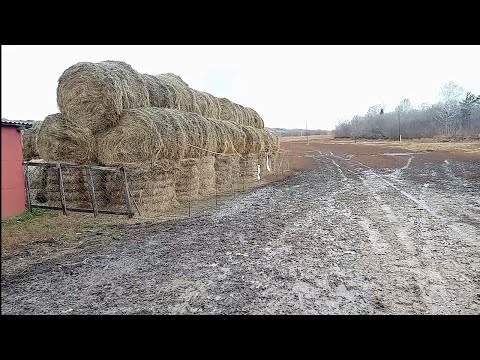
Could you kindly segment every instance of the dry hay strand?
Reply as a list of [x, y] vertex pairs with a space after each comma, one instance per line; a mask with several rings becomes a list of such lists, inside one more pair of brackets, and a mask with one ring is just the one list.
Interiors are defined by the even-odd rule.
[[215, 164], [214, 164], [216, 176], [216, 182], [217, 190], [220, 191], [226, 190], [232, 188], [234, 184], [238, 182], [240, 177], [240, 156], [233, 154], [229, 155], [217, 155], [215, 158]]
[[64, 117], [60, 114], [54, 114], [46, 117], [39, 129], [37, 140], [37, 145], [39, 156], [46, 161], [70, 162], [81, 164], [93, 164], [97, 162], [97, 143], [95, 138], [88, 128], [83, 128], [77, 124], [66, 122]]
[[179, 164], [179, 168], [175, 176], [175, 187], [176, 197], [179, 202], [183, 203], [198, 199], [199, 195], [199, 178], [198, 163], [199, 159], [193, 158], [186, 159], [180, 160]]
[[[175, 191], [175, 174], [177, 167], [175, 162], [165, 160], [154, 166], [146, 166], [142, 164], [129, 164], [124, 166], [131, 195], [142, 213], [147, 212], [152, 213], [161, 212], [178, 206]], [[103, 204], [106, 209], [121, 211], [126, 210], [125, 186], [123, 177], [120, 172], [110, 172], [104, 174], [104, 197]]]
[[68, 122], [79, 123], [81, 127], [90, 129], [94, 134], [117, 124], [122, 110], [150, 106], [149, 87], [144, 77], [127, 64], [120, 61], [103, 61], [98, 63], [84, 62], [78, 63], [65, 70], [58, 80], [57, 95], [57, 102], [60, 110]]
[[38, 134], [43, 121], [34, 121], [31, 128], [23, 130], [22, 135], [23, 159], [29, 161], [27, 160], [35, 159], [39, 158], [37, 143]]
[[182, 158], [187, 147], [187, 138], [184, 128], [184, 121], [183, 114], [176, 110], [151, 107], [146, 107], [137, 109], [125, 110], [121, 115], [119, 124], [98, 136], [99, 141], [98, 162], [105, 165], [114, 165], [126, 163], [149, 163], [153, 165], [160, 159], [178, 159]]
[[215, 167], [215, 156], [205, 156], [198, 159], [197, 167], [198, 171], [199, 183], [199, 191], [198, 189], [199, 196], [207, 196], [215, 193], [216, 174]]

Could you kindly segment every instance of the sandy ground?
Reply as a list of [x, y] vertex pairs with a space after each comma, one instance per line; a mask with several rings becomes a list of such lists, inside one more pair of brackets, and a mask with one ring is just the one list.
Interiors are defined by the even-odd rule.
[[2, 258], [2, 314], [480, 314], [480, 159], [477, 154], [467, 155], [445, 152], [412, 153], [394, 148], [329, 142], [305, 144], [288, 143], [292, 156], [292, 167], [310, 168], [287, 179], [239, 197], [204, 215], [156, 224], [112, 225], [111, 231], [99, 232], [66, 244], [33, 244]]

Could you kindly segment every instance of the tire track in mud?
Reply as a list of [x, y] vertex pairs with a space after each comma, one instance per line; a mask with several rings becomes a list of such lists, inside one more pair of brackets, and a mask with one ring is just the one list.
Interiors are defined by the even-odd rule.
[[[450, 281], [452, 274], [457, 274], [465, 283], [474, 284], [476, 280], [474, 268], [464, 269], [453, 259], [445, 259], [441, 262], [433, 260], [442, 249], [432, 239], [431, 227], [436, 226], [445, 235], [445, 226], [441, 223], [443, 219], [422, 201], [387, 181], [368, 167], [360, 163], [363, 167], [369, 169], [362, 175], [348, 168], [348, 162], [344, 159], [345, 166], [350, 173], [360, 177], [384, 212], [385, 216], [393, 226], [399, 243], [403, 245], [408, 255], [404, 260], [416, 285], [417, 291], [425, 305], [424, 309], [418, 308], [421, 312], [434, 313], [455, 313], [465, 311], [465, 307], [479, 308], [474, 305], [479, 289], [470, 285], [467, 292], [458, 287], [457, 283]], [[379, 234], [370, 229], [370, 220], [364, 219], [359, 223], [369, 234], [374, 248], [378, 248]], [[462, 231], [447, 223], [448, 229], [452, 229], [456, 233], [448, 232], [447, 238], [458, 238]], [[412, 206], [399, 198], [398, 194], [403, 195], [403, 199], [410, 199], [418, 207]], [[457, 298], [468, 299], [468, 306], [463, 302], [455, 303]], [[474, 246], [478, 245], [472, 239], [468, 239], [469, 245]], [[445, 279], [441, 273], [446, 273], [449, 279]], [[401, 169], [407, 169], [410, 162]], [[459, 254], [454, 254], [453, 258], [457, 258]], [[384, 199], [385, 195], [388, 200], [387, 204]], [[412, 220], [418, 223], [412, 225]]]

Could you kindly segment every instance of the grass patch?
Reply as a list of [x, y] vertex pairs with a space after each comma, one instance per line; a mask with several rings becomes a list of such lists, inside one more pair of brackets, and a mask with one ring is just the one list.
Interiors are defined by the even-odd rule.
[[46, 212], [46, 210], [44, 209], [33, 208], [32, 211], [28, 211], [18, 216], [17, 216], [3, 220], [2, 221], [2, 233], [4, 228], [9, 228], [13, 226], [18, 226], [24, 223], [36, 218], [36, 217], [43, 216]]

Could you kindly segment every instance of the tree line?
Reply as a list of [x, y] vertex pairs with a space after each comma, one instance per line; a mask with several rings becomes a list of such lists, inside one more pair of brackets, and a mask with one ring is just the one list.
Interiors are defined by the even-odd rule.
[[451, 138], [480, 138], [480, 96], [469, 92], [465, 95], [462, 87], [452, 82], [448, 82], [440, 89], [439, 102], [434, 104], [425, 103], [414, 109], [411, 105], [409, 99], [404, 99], [392, 112], [385, 112], [384, 106], [378, 104], [370, 107], [368, 111], [364, 116], [356, 115], [352, 119], [339, 122], [335, 129], [335, 137], [346, 138], [390, 139], [407, 138], [424, 138], [441, 136]]
[[299, 129], [294, 129], [276, 128], [272, 128], [280, 137], [301, 136], [305, 136], [308, 134], [309, 136], [314, 135], [326, 135], [331, 133], [329, 132], [331, 131], [315, 129], [317, 130]]

